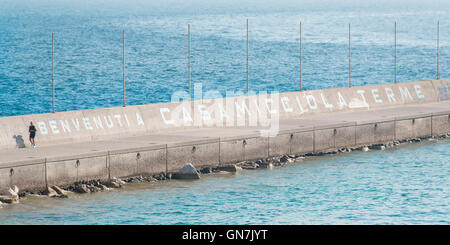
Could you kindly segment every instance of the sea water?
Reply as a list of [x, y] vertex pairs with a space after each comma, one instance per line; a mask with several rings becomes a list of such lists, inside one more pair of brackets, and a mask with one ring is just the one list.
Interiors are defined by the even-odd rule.
[[450, 224], [450, 194], [448, 188], [450, 181], [450, 139], [412, 144], [381, 151], [343, 153], [327, 157], [314, 157], [279, 168], [254, 170], [245, 170], [237, 174], [221, 174], [203, 175], [199, 181], [179, 181], [173, 180], [155, 183], [128, 184], [123, 189], [91, 194], [72, 195], [67, 199], [56, 199], [45, 197], [28, 197], [19, 204], [6, 206], [0, 209], [0, 224]]
[[[338, 1], [327, 1], [335, 4], [306, 1], [264, 1], [218, 1], [221, 5], [198, 0], [185, 2], [180, 0], [158, 1], [111, 1], [1, 0], [0, 5], [0, 116], [6, 116], [52, 112], [52, 31], [55, 37], [54, 46], [55, 111], [62, 111], [119, 106], [123, 104], [122, 31], [125, 31], [125, 91], [127, 105], [169, 102], [175, 92], [188, 92], [188, 24], [191, 24], [191, 76], [192, 90], [196, 83], [201, 83], [204, 96], [240, 95], [246, 93], [246, 18], [249, 22], [249, 89], [255, 93], [297, 91], [300, 87], [300, 21], [302, 21], [302, 83], [305, 90], [348, 86], [349, 69], [348, 54], [348, 24], [351, 23], [351, 70], [353, 86], [394, 82], [395, 76], [394, 60], [395, 52], [394, 22], [397, 22], [397, 82], [433, 79], [437, 78], [437, 21], [440, 20], [440, 78], [450, 77], [450, 25], [448, 4], [420, 6], [416, 3], [400, 4], [390, 7], [388, 3], [362, 7], [355, 3], [340, 6]], [[307, 6], [301, 2], [311, 2]]]

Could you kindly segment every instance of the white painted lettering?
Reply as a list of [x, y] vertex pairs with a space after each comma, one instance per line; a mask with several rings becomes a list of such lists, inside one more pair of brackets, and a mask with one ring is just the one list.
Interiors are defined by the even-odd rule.
[[414, 88], [417, 96], [420, 100], [425, 98], [425, 97], [422, 92], [421, 90], [421, 86], [419, 85], [414, 85]]
[[93, 128], [91, 124], [90, 123], [89, 118], [84, 117], [83, 119], [82, 117], [82, 120], [84, 124], [86, 129], [89, 130], [93, 130]]
[[124, 114], [124, 117], [128, 127], [130, 127], [130, 123], [126, 114]]
[[189, 111], [184, 107], [182, 107], [183, 114], [183, 118], [185, 125], [190, 122], [193, 122], [192, 118]]
[[300, 114], [301, 114], [305, 113], [309, 111], [308, 109], [305, 110], [302, 106], [302, 105], [298, 96], [296, 96], [296, 98], [297, 104], [300, 110]]
[[383, 103], [383, 102], [379, 97], [379, 90], [377, 89], [372, 89], [371, 91], [374, 99], [376, 103]]
[[160, 113], [164, 122], [166, 125], [170, 125], [170, 124], [174, 125], [175, 123], [172, 119], [170, 120], [166, 120], [165, 116], [164, 115], [165, 112], [170, 112], [170, 109], [168, 108], [160, 108]]
[[245, 111], [247, 111], [247, 113], [250, 117], [251, 115], [251, 114], [248, 109], [246, 105], [245, 100], [243, 100], [242, 105], [241, 107], [238, 103], [239, 102], [235, 102], [236, 110], [238, 118], [239, 117], [245, 116]]
[[114, 115], [114, 116], [118, 122], [120, 127], [123, 127], [121, 120], [121, 115], [119, 114], [118, 114]]
[[211, 119], [211, 118], [210, 114], [206, 108], [207, 108], [206, 106], [202, 104], [203, 105], [198, 105], [198, 109], [202, 116], [202, 119], [206, 121], [212, 120]]
[[80, 131], [80, 124], [78, 118], [74, 119], [72, 119], [72, 122], [74, 126], [77, 131]]
[[328, 103], [324, 95], [322, 94], [324, 93], [321, 93], [321, 97], [325, 107], [326, 108], [331, 110], [333, 107], [333, 105]]
[[396, 101], [394, 93], [392, 89], [388, 87], [386, 87], [385, 90], [386, 94], [388, 98], [389, 102], [397, 103], [397, 101]]
[[306, 95], [306, 99], [310, 109], [312, 110], [316, 110], [318, 108], [316, 100], [314, 96], [312, 95]]
[[287, 113], [293, 112], [293, 107], [292, 109], [289, 105], [289, 98], [287, 97], [281, 97], [282, 106], [285, 112], [289, 112]]
[[270, 98], [269, 98], [265, 100], [265, 102], [267, 109], [270, 114], [276, 114], [277, 112], [276, 110], [272, 110], [269, 106], [269, 104], [270, 102], [273, 106], [273, 100]]
[[228, 120], [229, 118], [226, 112], [223, 107], [223, 104], [221, 103], [218, 104], [219, 109], [219, 113], [221, 117], [221, 121], [224, 121], [222, 120], [226, 119]]
[[113, 121], [110, 115], [106, 116], [108, 117], [104, 116], [105, 123], [108, 129], [109, 128], [113, 128], [114, 126]]
[[409, 97], [410, 100], [413, 101], [413, 98], [410, 93], [408, 89], [409, 88], [399, 86], [399, 90], [401, 95], [402, 101], [403, 102], [407, 101], [406, 100], [406, 97]]
[[339, 108], [342, 109], [345, 107], [348, 107], [348, 105], [345, 99], [340, 92], [338, 92]]
[[357, 93], [360, 94], [361, 98], [362, 96], [363, 104], [367, 104], [364, 94], [365, 94], [365, 91], [363, 90], [357, 90]]
[[94, 115], [93, 120], [95, 125], [97, 129], [104, 129], [103, 123], [102, 122], [100, 118], [100, 116], [95, 117]]
[[40, 134], [43, 135], [47, 135], [48, 133], [48, 132], [45, 122], [37, 122], [37, 125], [40, 131]]
[[136, 113], [136, 118], [138, 126], [140, 125], [144, 126], [142, 125], [145, 125], [143, 120], [139, 113], [137, 111]]
[[60, 120], [60, 123], [62, 128], [64, 132], [69, 132], [70, 134], [71, 130], [69, 124], [70, 123], [66, 120]]
[[58, 128], [56, 123], [56, 119], [52, 120], [48, 120], [50, 121], [48, 123], [52, 132], [52, 133], [57, 134], [61, 133], [60, 132]]

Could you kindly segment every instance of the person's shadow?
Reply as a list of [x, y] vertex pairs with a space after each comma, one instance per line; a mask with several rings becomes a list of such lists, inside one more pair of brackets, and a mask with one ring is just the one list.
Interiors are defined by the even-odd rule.
[[19, 148], [24, 148], [26, 147], [25, 144], [24, 140], [22, 136], [23, 135], [14, 135], [13, 137], [16, 141], [16, 147]]

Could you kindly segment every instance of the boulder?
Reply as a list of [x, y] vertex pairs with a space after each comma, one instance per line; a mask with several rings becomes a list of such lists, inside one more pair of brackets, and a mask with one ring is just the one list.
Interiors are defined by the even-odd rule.
[[0, 203], [14, 204], [19, 203], [19, 196], [17, 195], [14, 196], [0, 195]]
[[8, 187], [4, 189], [0, 192], [0, 195], [9, 196], [14, 196], [19, 195], [19, 188], [16, 186], [12, 186], [14, 187]]
[[108, 187], [102, 184], [99, 184], [98, 187], [100, 189], [103, 191], [107, 191], [110, 190]]
[[51, 189], [53, 189], [58, 195], [63, 196], [67, 196], [67, 192], [58, 186], [52, 186]]
[[48, 197], [58, 197], [59, 195], [53, 188], [47, 187], [44, 192]]
[[[263, 164], [259, 165], [259, 168], [262, 168], [273, 169], [273, 164], [271, 163], [266, 163], [268, 164]], [[290, 158], [289, 160], [291, 160]]]
[[117, 181], [119, 180], [113, 177], [109, 180], [101, 183], [103, 184], [103, 185], [109, 188], [121, 188], [122, 186], [121, 182]]
[[377, 150], [385, 150], [386, 149], [385, 145], [381, 144], [376, 144], [378, 145], [374, 145], [369, 148], [371, 148]]
[[203, 168], [199, 171], [203, 174], [208, 174], [212, 173], [212, 169], [209, 167], [205, 168]]
[[365, 146], [362, 148], [363, 153], [364, 152], [368, 152], [369, 151], [369, 147]]
[[90, 191], [86, 185], [87, 184], [79, 184], [75, 186], [73, 190], [74, 192], [81, 193], [90, 193]]
[[199, 174], [195, 168], [191, 163], [187, 163], [179, 172], [172, 175], [172, 178], [175, 179], [200, 179], [200, 175]]
[[16, 186], [11, 187], [13, 188], [9, 187], [4, 189], [0, 192], [0, 202], [2, 203], [6, 203], [10, 204], [19, 203], [19, 188]]
[[87, 188], [88, 188], [90, 192], [98, 192], [102, 190], [100, 188], [93, 185], [88, 185]]
[[242, 168], [237, 166], [233, 164], [231, 165], [225, 165], [217, 167], [218, 172], [219, 171], [232, 172], [236, 172], [242, 170]]
[[[254, 162], [248, 162], [239, 166], [243, 169], [252, 170], [256, 169], [260, 167], [260, 165]], [[270, 163], [265, 163], [268, 164]]]

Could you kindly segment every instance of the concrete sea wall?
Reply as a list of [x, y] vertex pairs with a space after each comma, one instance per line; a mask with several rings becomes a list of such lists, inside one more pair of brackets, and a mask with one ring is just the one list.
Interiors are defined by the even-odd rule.
[[[324, 152], [345, 147], [355, 147], [415, 138], [422, 138], [450, 133], [450, 104], [444, 101], [450, 100], [450, 80], [431, 80], [416, 82], [286, 93], [221, 99], [112, 108], [9, 117], [0, 118], [0, 149], [3, 154], [11, 154], [0, 157], [0, 187], [17, 185], [21, 190], [40, 190], [53, 185], [68, 185], [77, 181], [98, 179], [106, 180], [112, 177], [122, 177], [176, 172], [189, 162], [197, 168], [212, 167], [288, 154], [300, 154]], [[141, 145], [131, 144], [120, 148], [99, 147], [80, 153], [55, 154], [45, 153], [33, 158], [17, 157], [26, 145], [28, 121], [34, 121], [38, 129], [37, 139], [42, 149], [49, 149], [83, 143], [170, 132], [178, 132], [178, 139], [171, 140], [169, 136], [148, 140], [154, 143]], [[291, 127], [279, 127], [276, 134], [262, 134], [258, 130], [265, 127], [264, 123], [273, 119], [298, 123]], [[408, 106], [435, 105], [443, 105], [436, 109], [432, 106], [406, 113], [392, 113], [375, 117], [368, 116], [390, 108], [401, 111]], [[345, 120], [314, 121], [311, 125], [301, 123], [315, 116], [324, 116], [329, 119], [338, 118], [350, 118]], [[237, 125], [245, 128], [258, 127], [257, 131], [239, 131]], [[213, 129], [204, 133], [209, 137], [201, 137], [201, 129]]]

